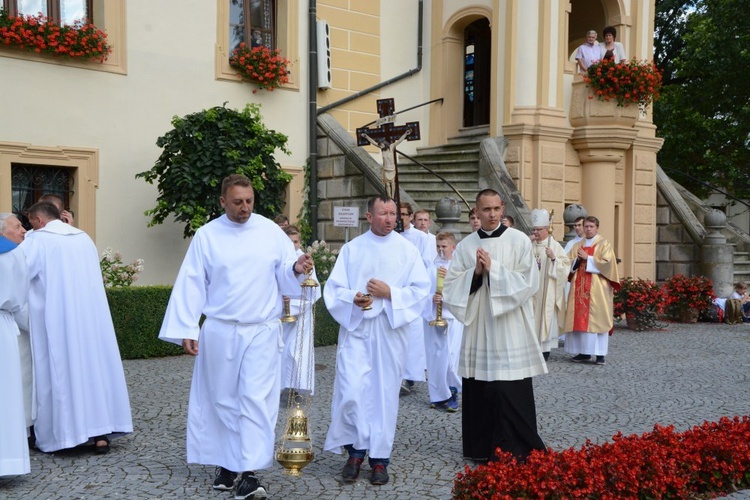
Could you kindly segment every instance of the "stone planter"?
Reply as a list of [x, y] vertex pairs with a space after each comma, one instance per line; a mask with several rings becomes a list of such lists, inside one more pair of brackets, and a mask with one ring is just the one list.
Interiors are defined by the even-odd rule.
[[598, 126], [614, 126], [632, 128], [639, 116], [639, 109], [637, 105], [632, 105], [620, 108], [614, 100], [604, 101], [598, 99], [591, 91], [583, 80], [573, 82], [569, 121], [573, 127]]

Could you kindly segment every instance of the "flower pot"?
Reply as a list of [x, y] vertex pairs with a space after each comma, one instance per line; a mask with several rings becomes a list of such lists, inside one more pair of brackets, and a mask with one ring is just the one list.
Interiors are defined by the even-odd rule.
[[613, 126], [629, 128], [633, 127], [639, 116], [639, 109], [636, 104], [620, 107], [614, 100], [603, 101], [595, 96], [583, 80], [573, 81], [569, 121], [573, 127], [596, 126]]
[[696, 323], [699, 315], [699, 311], [695, 309], [688, 309], [690, 310], [681, 311], [679, 317], [679, 321], [682, 323]]
[[626, 313], [626, 323], [628, 328], [635, 331], [638, 331], [637, 325], [637, 321], [635, 315], [632, 313]]

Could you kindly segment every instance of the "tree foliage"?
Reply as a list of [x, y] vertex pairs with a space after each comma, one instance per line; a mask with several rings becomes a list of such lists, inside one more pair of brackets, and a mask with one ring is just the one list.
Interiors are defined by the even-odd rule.
[[163, 223], [171, 213], [177, 221], [185, 224], [184, 237], [192, 236], [199, 227], [223, 214], [219, 201], [220, 183], [229, 174], [242, 174], [251, 179], [255, 193], [255, 212], [271, 217], [281, 212], [284, 204], [284, 191], [292, 176], [283, 171], [273, 156], [277, 149], [286, 153], [287, 136], [266, 128], [262, 121], [259, 105], [248, 104], [242, 111], [228, 109], [224, 106], [218, 106], [182, 117], [174, 117], [171, 122], [174, 128], [159, 138], [156, 143], [163, 151], [151, 169], [137, 174], [135, 178], [143, 178], [150, 184], [156, 183], [159, 193], [156, 207], [145, 212], [150, 218], [149, 227]]
[[699, 195], [708, 194], [709, 190], [703, 183], [718, 187], [740, 198], [750, 198], [750, 80], [747, 76], [747, 70], [750, 66], [750, 26], [744, 17], [750, 10], [750, 0], [656, 0], [655, 59], [664, 76], [664, 86], [661, 98], [654, 106], [654, 120], [665, 142], [658, 156], [659, 163], [680, 182]]

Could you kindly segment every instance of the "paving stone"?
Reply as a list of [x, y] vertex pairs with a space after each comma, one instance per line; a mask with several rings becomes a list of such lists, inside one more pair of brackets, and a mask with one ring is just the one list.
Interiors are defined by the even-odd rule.
[[[618, 326], [610, 340], [610, 352], [605, 366], [571, 363], [561, 348], [553, 350], [548, 365], [550, 374], [534, 378], [539, 430], [547, 445], [556, 450], [581, 447], [588, 438], [595, 442], [609, 441], [615, 433], [639, 434], [653, 430], [654, 424], [673, 425], [680, 430], [725, 416], [750, 414], [750, 402], [745, 396], [750, 378], [746, 363], [750, 356], [750, 324], [732, 325], [698, 323], [692, 325], [668, 324], [663, 331], [635, 332]], [[48, 454], [31, 451], [31, 475], [0, 478], [0, 499], [42, 498], [81, 499], [106, 498], [214, 498], [222, 500], [232, 497], [212, 491], [214, 467], [185, 463], [185, 428], [189, 387], [194, 359], [186, 356], [123, 362], [129, 385], [135, 432], [112, 442], [112, 453], [100, 457], [85, 448]], [[337, 480], [345, 457], [321, 450], [329, 422], [336, 347], [316, 348], [316, 363], [322, 366], [316, 373], [316, 395], [309, 416], [309, 427], [316, 457], [299, 478], [287, 475], [279, 464], [259, 473], [262, 483], [268, 486], [271, 498], [369, 499], [390, 498], [450, 498], [453, 479], [466, 465], [461, 456], [461, 413], [450, 414], [429, 408], [426, 383], [420, 382], [412, 394], [400, 398], [398, 428], [389, 470], [391, 482], [379, 488], [368, 484], [369, 467], [366, 463], [359, 481], [347, 486]], [[283, 432], [285, 405], [281, 408], [276, 438]], [[733, 499], [750, 499], [750, 490], [729, 495]]]

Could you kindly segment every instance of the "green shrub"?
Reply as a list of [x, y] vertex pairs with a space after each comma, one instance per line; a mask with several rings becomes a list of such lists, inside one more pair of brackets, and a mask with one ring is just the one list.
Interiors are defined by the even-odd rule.
[[[106, 292], [122, 359], [132, 359], [158, 357], [184, 354], [182, 347], [172, 343], [159, 340], [158, 336], [171, 292], [172, 286], [141, 286], [137, 287], [106, 288]], [[339, 324], [331, 317], [322, 298], [316, 304], [316, 320], [315, 347], [333, 345], [337, 343]]]
[[314, 339], [314, 343], [315, 347], [327, 346], [336, 344], [338, 340], [339, 324], [333, 318], [327, 309], [322, 297], [316, 304], [316, 319]]
[[137, 287], [107, 288], [106, 292], [122, 359], [148, 358], [182, 354], [184, 352], [181, 346], [160, 340], [158, 336], [172, 288], [171, 286], [141, 286]]

